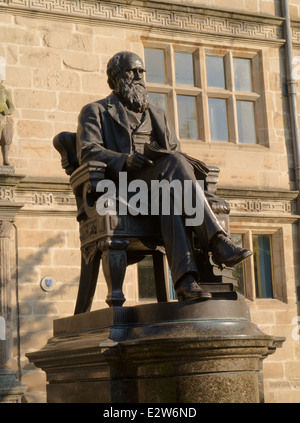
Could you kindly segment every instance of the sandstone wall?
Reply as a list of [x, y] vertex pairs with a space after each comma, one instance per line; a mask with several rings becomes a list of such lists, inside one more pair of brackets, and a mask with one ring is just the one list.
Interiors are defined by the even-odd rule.
[[[264, 145], [242, 145], [186, 141], [181, 144], [186, 152], [220, 168], [219, 192], [230, 201], [232, 208], [232, 231], [268, 231], [278, 235], [278, 249], [281, 253], [276, 269], [280, 272], [284, 294], [281, 299], [261, 299], [248, 300], [253, 319], [264, 332], [288, 338], [283, 347], [267, 359], [264, 365], [266, 400], [270, 402], [300, 402], [299, 372], [300, 356], [297, 334], [298, 316], [296, 286], [299, 274], [298, 241], [296, 227], [294, 183], [288, 170], [294, 166], [287, 97], [283, 93], [283, 85], [286, 81], [284, 62], [281, 10], [279, 1], [244, 0], [239, 2], [214, 0], [208, 1], [188, 1], [142, 2], [137, 6], [121, 0], [119, 9], [114, 9], [110, 2], [102, 2], [103, 9], [95, 9], [96, 2], [82, 2], [82, 7], [70, 9], [67, 3], [58, 1], [57, 8], [46, 1], [37, 4], [31, 1], [28, 7], [20, 1], [0, 2], [0, 56], [6, 60], [6, 87], [11, 90], [16, 110], [14, 114], [14, 138], [10, 153], [11, 162], [17, 173], [26, 175], [16, 192], [17, 199], [25, 204], [16, 219], [14, 232], [11, 242], [14, 296], [15, 334], [15, 368], [22, 373], [22, 382], [28, 385], [26, 400], [30, 402], [45, 401], [45, 375], [28, 363], [25, 353], [42, 347], [51, 335], [53, 319], [72, 314], [77, 293], [80, 261], [78, 231], [74, 198], [68, 184], [68, 179], [61, 167], [59, 155], [52, 146], [53, 136], [62, 130], [76, 131], [77, 117], [81, 107], [87, 103], [109, 94], [105, 72], [107, 60], [116, 52], [125, 49], [143, 56], [143, 47], [147, 42], [196, 46], [220, 46], [224, 49], [252, 52], [260, 57], [262, 91], [266, 141]], [[137, 304], [137, 270], [133, 265], [127, 272], [125, 287], [126, 305]], [[300, 56], [300, 7], [297, 0], [291, 0], [291, 15], [294, 20], [293, 35], [295, 56]], [[101, 272], [99, 279], [94, 308], [105, 307], [106, 286]], [[56, 281], [56, 288], [48, 293], [40, 288], [41, 278], [51, 275]], [[226, 13], [211, 10], [204, 16], [197, 8], [226, 9]], [[194, 17], [196, 24], [191, 20], [190, 9]], [[161, 10], [169, 3], [169, 10]]]

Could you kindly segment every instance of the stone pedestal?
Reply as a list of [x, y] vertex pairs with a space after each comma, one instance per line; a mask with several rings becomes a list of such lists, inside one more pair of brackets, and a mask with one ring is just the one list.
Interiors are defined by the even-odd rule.
[[175, 302], [151, 304], [132, 307], [113, 307], [54, 321], [54, 335], [42, 350], [27, 354], [28, 359], [47, 373], [47, 401], [51, 403], [61, 402], [70, 403], [216, 403], [232, 402], [253, 403], [263, 402], [263, 385], [261, 372], [263, 359], [276, 350], [285, 339], [265, 335], [250, 321], [248, 309], [243, 299], [234, 301], [226, 300], [213, 300], [205, 302]]
[[25, 391], [25, 387], [17, 379], [12, 369], [13, 350], [12, 352], [13, 344], [12, 311], [11, 290], [10, 253], [10, 240], [14, 219], [17, 212], [22, 208], [23, 204], [15, 202], [14, 193], [14, 188], [24, 176], [14, 175], [14, 168], [1, 166], [0, 169], [0, 321], [1, 330], [0, 337], [0, 402], [21, 402], [21, 397]]

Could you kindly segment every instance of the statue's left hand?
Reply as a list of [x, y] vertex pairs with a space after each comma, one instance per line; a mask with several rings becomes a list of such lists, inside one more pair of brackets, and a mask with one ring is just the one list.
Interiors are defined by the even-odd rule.
[[136, 152], [135, 153], [131, 155], [127, 158], [125, 166], [125, 170], [131, 171], [129, 170], [136, 170], [140, 169], [145, 166], [149, 166], [153, 165], [153, 161], [143, 154]]

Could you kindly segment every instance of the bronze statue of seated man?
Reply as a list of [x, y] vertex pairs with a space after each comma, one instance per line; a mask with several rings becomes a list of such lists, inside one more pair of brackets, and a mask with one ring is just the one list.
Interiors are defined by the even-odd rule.
[[[232, 267], [251, 255], [251, 251], [237, 246], [229, 239], [212, 210], [197, 180], [205, 180], [208, 169], [204, 163], [190, 158], [181, 152], [178, 140], [165, 114], [155, 108], [150, 104], [144, 81], [145, 67], [140, 57], [130, 52], [121, 52], [114, 55], [109, 61], [107, 67], [108, 83], [113, 92], [106, 98], [86, 105], [80, 113], [76, 140], [78, 160], [80, 165], [90, 161], [101, 161], [107, 165], [106, 176], [116, 183], [120, 172], [127, 172], [128, 181], [140, 180], [144, 181], [150, 192], [152, 180], [178, 181], [184, 186], [184, 181], [191, 181], [192, 198], [201, 200], [203, 216], [200, 222], [191, 227], [200, 244], [205, 246], [212, 254], [213, 261], [220, 266]], [[170, 196], [169, 214], [163, 213], [159, 215], [163, 240], [177, 296], [179, 301], [192, 300], [206, 300], [211, 298], [211, 294], [202, 290], [198, 284], [199, 276], [193, 253], [186, 223], [187, 215], [175, 213], [174, 197]]]

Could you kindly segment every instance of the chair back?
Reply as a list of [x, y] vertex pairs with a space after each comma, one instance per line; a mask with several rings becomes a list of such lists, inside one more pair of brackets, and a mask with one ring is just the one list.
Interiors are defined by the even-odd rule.
[[61, 132], [55, 136], [53, 140], [53, 144], [56, 150], [60, 153], [61, 157], [61, 161], [62, 167], [65, 171], [67, 175], [71, 175], [79, 166], [77, 157], [76, 144], [76, 133], [66, 132]]

